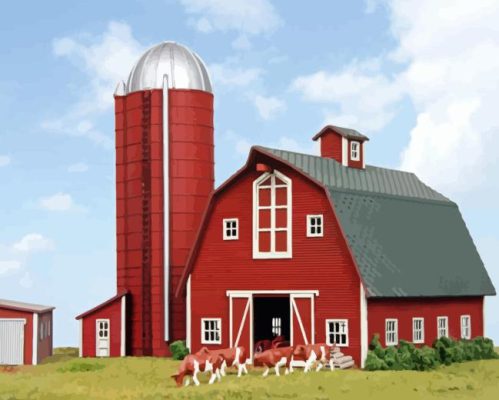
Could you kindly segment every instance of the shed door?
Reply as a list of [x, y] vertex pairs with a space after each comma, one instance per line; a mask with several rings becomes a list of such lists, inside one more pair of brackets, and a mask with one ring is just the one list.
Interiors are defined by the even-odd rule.
[[97, 319], [96, 322], [96, 356], [101, 357], [109, 357], [110, 353], [110, 323], [109, 319]]
[[25, 319], [0, 319], [0, 365], [22, 365], [24, 357], [24, 328], [26, 321]]
[[291, 319], [291, 343], [294, 347], [299, 344], [308, 344], [315, 343], [313, 324], [313, 295], [295, 295], [291, 294], [290, 297]]
[[251, 316], [252, 301], [251, 297], [235, 297], [230, 299], [231, 303], [231, 347], [239, 346], [243, 346], [248, 353], [252, 354], [252, 349]]

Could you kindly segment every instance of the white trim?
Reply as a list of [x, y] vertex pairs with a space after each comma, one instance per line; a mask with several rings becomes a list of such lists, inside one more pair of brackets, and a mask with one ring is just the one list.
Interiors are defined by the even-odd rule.
[[[444, 336], [447, 337], [449, 337], [449, 331], [448, 316], [438, 316], [437, 319], [437, 339], [438, 339]], [[445, 333], [444, 335], [440, 335], [440, 322], [441, 320], [445, 320]]]
[[[312, 295], [319, 296], [319, 290], [227, 290], [226, 293], [227, 296], [238, 297], [246, 297], [250, 296], [254, 294], [287, 294], [294, 295], [295, 298], [302, 297], [309, 297]], [[305, 296], [298, 296], [303, 295]]]
[[33, 340], [32, 351], [32, 365], [37, 365], [38, 363], [38, 320], [39, 318], [38, 313], [33, 313], [33, 335], [32, 342]]
[[[471, 339], [472, 335], [471, 324], [471, 316], [469, 315], [461, 315], [460, 318], [460, 335], [461, 339]], [[468, 335], [463, 335], [463, 318], [467, 318], [468, 320], [468, 325], [467, 327], [468, 331]]]
[[254, 316], [253, 297], [252, 295], [249, 299], [250, 305], [250, 358], [252, 361], [253, 357], [254, 339], [254, 326], [253, 324]]
[[[390, 346], [397, 345], [399, 341], [398, 334], [398, 319], [392, 318], [389, 318], [385, 319], [385, 344], [386, 346]], [[394, 322], [394, 332], [393, 330], [394, 336], [394, 340], [389, 342], [388, 337], [388, 323], [390, 322]]]
[[[222, 342], [222, 319], [220, 318], [201, 318], [201, 344], [221, 344]], [[204, 336], [205, 332], [204, 323], [206, 321], [214, 321], [218, 322], [218, 324], [217, 329], [211, 330], [217, 332], [218, 330], [219, 334], [219, 339], [217, 340], [206, 340]]]
[[124, 294], [121, 299], [121, 323], [120, 342], [121, 340], [120, 347], [120, 356], [124, 357], [125, 355], [126, 357], [126, 297]]
[[[222, 226], [223, 232], [223, 240], [238, 240], [239, 238], [239, 219], [237, 218], [227, 218], [223, 219], [223, 228]], [[232, 231], [234, 228], [235, 230], [235, 234], [233, 237], [231, 232], [231, 235], [227, 235], [227, 230]], [[227, 226], [227, 223], [233, 223], [231, 222], [235, 222], [235, 228], [234, 227]]]
[[189, 350], [190, 352], [191, 348], [191, 331], [192, 327], [191, 316], [191, 275], [190, 273], [187, 280], [186, 289], [186, 346]]
[[250, 298], [248, 298], [246, 304], [241, 321], [240, 325], [239, 326], [238, 333], [236, 337], [236, 341], [235, 342], [234, 347], [236, 347], [240, 344], [239, 343], [246, 320], [249, 311], [250, 305]]
[[[336, 318], [332, 319], [327, 319], [325, 320], [326, 336], [326, 343], [329, 345], [333, 345], [330, 341], [330, 335], [331, 333], [329, 329], [329, 323], [333, 323], [337, 322], [341, 323], [345, 323], [345, 327], [346, 343], [344, 344], [340, 344], [336, 343], [334, 344], [338, 347], [348, 347], [349, 345], [349, 334], [348, 319], [342, 318], [344, 319], [339, 319]], [[361, 353], [362, 351], [362, 346], [361, 348]]]
[[[359, 141], [352, 140], [351, 142], [350, 140], [350, 159], [353, 161], [360, 161], [360, 156], [361, 146]], [[357, 147], [356, 151], [357, 155], [355, 158], [353, 155], [354, 151], [353, 147], [354, 147], [355, 144]]]
[[163, 264], [164, 282], [164, 340], [169, 342], [169, 278], [170, 270], [169, 265], [170, 259], [169, 255], [170, 247], [170, 226], [169, 197], [170, 193], [169, 180], [169, 99], [169, 78], [166, 73], [163, 77], [162, 99], [163, 101], [163, 172], [163, 187], [164, 231], [163, 237], [164, 255]]
[[485, 326], [485, 300], [486, 300], [485, 296], [482, 296], [482, 336], [485, 337], [486, 337]]
[[310, 342], [311, 344], [315, 344], [315, 297], [313, 296], [311, 296], [311, 337]]
[[80, 322], [79, 327], [79, 357], [83, 357], [83, 318], [82, 318], [78, 321]]
[[349, 158], [348, 151], [348, 140], [344, 137], [342, 137], [342, 165], [344, 166], [348, 166], [348, 156]]
[[303, 338], [306, 345], [310, 344], [309, 343], [307, 335], [297, 306], [295, 302], [294, 296], [290, 296], [290, 301], [293, 307], [301, 332]]
[[[100, 318], [95, 320], [95, 343], [96, 357], [110, 357], [111, 355], [111, 336], [110, 319], [108, 318]], [[99, 353], [99, 328], [98, 326], [100, 322], [107, 322], [108, 325], [107, 328], [108, 352], [107, 356], [100, 356]]]
[[[307, 220], [306, 227], [307, 225], [306, 236], [309, 237], [323, 237], [324, 235], [324, 219], [323, 214], [318, 214], [314, 215], [308, 215], [306, 216]], [[318, 223], [314, 226], [316, 228], [316, 232], [314, 233], [311, 232], [312, 225], [311, 223], [313, 218], [318, 220], [316, 221], [320, 222]], [[320, 228], [320, 233], [317, 233], [317, 228]]]
[[361, 368], [364, 368], [368, 352], [369, 341], [368, 336], [368, 312], [367, 301], [364, 288], [362, 282], [360, 284], [360, 329], [361, 337], [360, 335], [361, 341]]
[[[253, 214], [253, 259], [273, 259], [292, 258], [292, 180], [277, 170], [274, 170], [273, 173], [266, 172], [253, 181], [253, 206], [252, 210]], [[275, 232], [282, 231], [287, 232], [287, 247], [285, 252], [275, 252]], [[260, 252], [259, 247], [259, 231], [270, 231], [270, 252]], [[275, 188], [287, 187], [287, 199], [286, 206], [279, 207], [275, 205]], [[284, 228], [276, 228], [275, 211], [276, 208], [287, 209], [287, 226]], [[270, 228], [264, 229], [259, 229], [259, 210], [262, 208], [270, 210]], [[271, 196], [270, 206], [259, 207], [259, 188], [269, 188]], [[260, 187], [259, 184], [270, 177], [271, 179], [271, 184]], [[278, 185], [274, 182], [276, 177], [285, 182], [287, 185]]]
[[294, 344], [294, 330], [293, 325], [294, 327], [293, 314], [293, 305], [291, 299], [291, 294], [289, 299], [290, 315], [290, 345], [293, 346]]
[[366, 143], [362, 142], [361, 144], [362, 154], [362, 168], [365, 169], [365, 159], [364, 144]]
[[[425, 339], [425, 330], [424, 317], [413, 317], [412, 320], [412, 342], [416, 344], [420, 344], [424, 343]], [[421, 321], [421, 337], [420, 339], [416, 339], [415, 321]]]

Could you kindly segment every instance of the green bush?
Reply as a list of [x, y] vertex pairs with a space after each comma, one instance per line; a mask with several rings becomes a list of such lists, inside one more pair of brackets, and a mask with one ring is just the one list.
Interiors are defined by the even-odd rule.
[[189, 350], [186, 346], [186, 345], [185, 341], [179, 340], [174, 342], [170, 344], [170, 350], [172, 354], [172, 358], [175, 360], [183, 360], [185, 356], [189, 354]]

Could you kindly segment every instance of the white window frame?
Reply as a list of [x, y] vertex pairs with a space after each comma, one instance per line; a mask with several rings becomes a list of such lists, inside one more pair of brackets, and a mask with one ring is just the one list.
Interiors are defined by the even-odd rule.
[[[273, 173], [265, 172], [253, 182], [253, 259], [269, 259], [292, 258], [292, 180], [277, 170], [274, 170]], [[275, 232], [280, 231], [287, 231], [287, 249], [284, 253], [275, 251]], [[275, 210], [279, 208], [287, 208], [287, 226], [284, 228], [275, 228]], [[275, 190], [281, 187], [287, 187], [287, 202], [286, 206], [275, 206]], [[270, 252], [261, 252], [259, 249], [259, 232], [270, 232]], [[270, 228], [259, 228], [259, 211], [262, 209], [270, 209], [271, 221]], [[270, 206], [259, 206], [259, 188], [270, 189], [271, 193], [271, 199]], [[271, 176], [271, 184], [262, 186], [259, 184], [264, 181]], [[279, 185], [274, 182], [276, 177], [285, 182], [285, 185]]]
[[[387, 346], [391, 346], [398, 345], [399, 340], [398, 335], [398, 319], [392, 318], [389, 318], [385, 319], [385, 345]], [[389, 332], [388, 328], [388, 324], [391, 322], [395, 323], [394, 324], [394, 330]], [[389, 340], [389, 335], [393, 333], [394, 339], [395, 340]]]
[[[223, 219], [223, 240], [238, 240], [239, 238], [239, 219], [237, 218], [225, 218], [227, 219]], [[235, 223], [235, 227], [229, 226], [227, 225], [233, 223]], [[233, 230], [235, 230], [235, 235], [231, 235]], [[230, 232], [229, 236], [227, 233], [228, 229]]]
[[349, 345], [349, 336], [348, 323], [348, 319], [326, 319], [326, 341], [328, 345], [333, 345], [333, 344], [330, 340], [330, 335], [332, 334], [336, 334], [336, 333], [330, 331], [330, 323], [344, 323], [345, 328], [345, 332], [339, 332], [338, 334], [343, 335], [343, 333], [346, 337], [346, 343], [342, 344], [334, 343], [338, 347], [348, 347]]
[[[361, 145], [359, 141], [351, 141], [350, 144], [350, 159], [353, 161], [360, 161], [360, 151]], [[356, 156], [354, 158], [354, 154], [355, 152]], [[356, 149], [353, 148], [356, 147]]]
[[[201, 318], [201, 344], [221, 344], [222, 342], [222, 319], [220, 318]], [[209, 330], [210, 332], [213, 331], [219, 331], [219, 336], [218, 334], [219, 339], [209, 340], [211, 339], [205, 339], [205, 335], [206, 331], [205, 326], [205, 321], [216, 321], [218, 324], [218, 329]]]
[[272, 320], [272, 334], [276, 336], [280, 336], [282, 333], [282, 321], [281, 317], [273, 317]]
[[[471, 316], [469, 315], [461, 315], [460, 319], [461, 335], [461, 339], [471, 339]], [[466, 327], [464, 323], [463, 322], [467, 320], [467, 325]], [[467, 329], [467, 333], [466, 335], [466, 331]]]
[[[412, 320], [412, 330], [413, 334], [412, 335], [413, 339], [413, 343], [418, 344], [424, 343], [425, 336], [424, 333], [425, 333], [424, 326], [424, 318], [422, 317], [414, 317]], [[417, 335], [418, 331], [416, 327], [416, 322], [420, 322], [421, 324], [419, 331], [420, 335], [419, 334], [420, 338], [417, 338], [418, 334]]]
[[[448, 317], [446, 316], [438, 316], [437, 319], [437, 339], [438, 339], [445, 336], [445, 337], [449, 337], [449, 332]], [[445, 326], [443, 327], [440, 326], [440, 321], [445, 321]], [[445, 333], [442, 333], [444, 329], [445, 329]]]
[[[323, 237], [324, 235], [324, 221], [323, 214], [317, 214], [315, 215], [307, 215], [307, 237]], [[317, 219], [315, 220], [320, 222], [314, 225], [312, 223], [313, 219]], [[312, 227], [316, 227], [316, 231], [315, 233], [311, 233]], [[319, 226], [320, 228], [320, 233], [317, 233], [317, 229]]]

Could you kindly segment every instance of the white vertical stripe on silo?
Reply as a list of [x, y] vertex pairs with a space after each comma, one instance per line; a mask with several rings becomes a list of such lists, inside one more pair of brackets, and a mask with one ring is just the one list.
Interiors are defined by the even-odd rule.
[[169, 108], [169, 80], [168, 75], [164, 74], [163, 79], [163, 160], [164, 196], [164, 271], [164, 337], [165, 341], [169, 341], [169, 271], [169, 248], [170, 227], [169, 218], [169, 196], [170, 192], [169, 187]]

